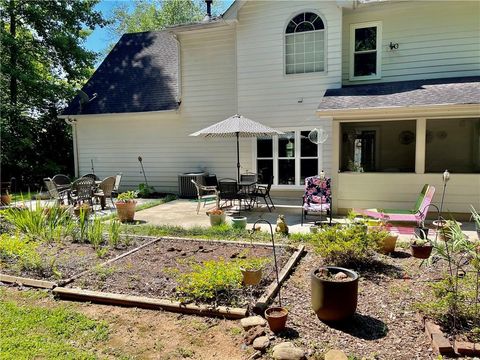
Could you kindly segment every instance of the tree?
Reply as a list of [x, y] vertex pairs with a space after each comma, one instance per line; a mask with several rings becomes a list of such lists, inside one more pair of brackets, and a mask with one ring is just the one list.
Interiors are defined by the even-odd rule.
[[[202, 20], [205, 15], [206, 9], [204, 1], [200, 0], [136, 0], [132, 11], [127, 5], [121, 5], [113, 10], [113, 15], [111, 19], [111, 25], [110, 29], [114, 37], [116, 38], [126, 33], [161, 30], [169, 26], [188, 23]], [[216, 3], [214, 1], [214, 13]]]
[[97, 54], [83, 48], [83, 43], [96, 26], [104, 26], [108, 23], [94, 7], [99, 0], [48, 0], [44, 1], [26, 0], [0, 0], [0, 37], [1, 44], [0, 105], [1, 177], [4, 181], [14, 175], [17, 179], [22, 179], [28, 184], [38, 183], [44, 177], [59, 171], [69, 172], [72, 167], [72, 150], [70, 129], [62, 120], [56, 119], [63, 106], [74, 96], [75, 92], [91, 75]]

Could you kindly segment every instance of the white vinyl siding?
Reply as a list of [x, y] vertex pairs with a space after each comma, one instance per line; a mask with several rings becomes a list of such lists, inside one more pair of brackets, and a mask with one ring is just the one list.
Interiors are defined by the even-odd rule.
[[[78, 133], [80, 168], [80, 174], [91, 172], [90, 158], [94, 160], [95, 171], [101, 178], [123, 171], [122, 189], [135, 188], [144, 181], [137, 157], [142, 156], [148, 182], [159, 191], [178, 191], [177, 174], [184, 172], [204, 170], [217, 174], [219, 178], [236, 176], [236, 146], [233, 138], [207, 139], [188, 135], [215, 122], [223, 120], [236, 113], [235, 70], [235, 37], [233, 28], [216, 29], [212, 31], [205, 31], [180, 35], [181, 46], [182, 102], [179, 112], [155, 112], [139, 114], [91, 116], [78, 120]], [[241, 139], [242, 158], [250, 159], [249, 140]]]
[[[408, 1], [365, 5], [352, 10], [344, 9], [343, 26], [343, 84], [350, 84], [399, 81], [432, 78], [441, 78], [480, 75], [480, 43], [479, 39], [480, 29], [480, 1]], [[355, 23], [382, 21], [382, 41], [380, 47], [381, 55], [381, 79], [367, 80], [360, 80], [352, 79], [351, 68], [351, 39], [350, 26]], [[398, 49], [390, 49], [390, 43], [398, 45]]]
[[[287, 129], [293, 127], [322, 128], [331, 133], [331, 118], [319, 118], [316, 114], [316, 110], [327, 88], [337, 88], [341, 86], [341, 31], [342, 11], [334, 1], [315, 2], [311, 1], [253, 1], [246, 3], [239, 12], [239, 21], [237, 25], [237, 65], [238, 109], [239, 113], [268, 126]], [[292, 17], [302, 12], [312, 12], [321, 15], [325, 28], [325, 71], [302, 74], [285, 74], [285, 28]], [[326, 172], [330, 173], [332, 151], [331, 146], [331, 136], [323, 146], [322, 162]], [[243, 162], [250, 171], [256, 168], [256, 159], [253, 153], [248, 164]], [[253, 145], [249, 150], [253, 150]]]

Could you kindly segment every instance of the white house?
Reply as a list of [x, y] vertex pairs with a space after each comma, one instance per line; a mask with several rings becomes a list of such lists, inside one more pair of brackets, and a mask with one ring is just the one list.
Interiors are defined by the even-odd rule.
[[[177, 192], [177, 173], [205, 170], [223, 177], [235, 177], [235, 140], [192, 138], [189, 134], [237, 113], [285, 132], [284, 136], [262, 139], [241, 139], [241, 170], [257, 172], [265, 177], [275, 175], [273, 190], [277, 196], [301, 197], [304, 178], [323, 170], [332, 177], [334, 210], [340, 212], [353, 207], [411, 208], [424, 182], [441, 187], [441, 174], [446, 168], [452, 172], [446, 206], [450, 212], [467, 213], [470, 204], [480, 206], [480, 2], [472, 1], [236, 1], [222, 16], [199, 23], [174, 27], [162, 32], [125, 34], [83, 88], [85, 95], [74, 98], [61, 117], [73, 125], [76, 174], [90, 173], [92, 161], [97, 175], [106, 176], [123, 171], [125, 187], [135, 187], [144, 180], [137, 158], [141, 154], [149, 181], [157, 190]], [[313, 128], [325, 130], [329, 135], [325, 144], [313, 145], [306, 137]], [[285, 150], [293, 144], [293, 153]], [[438, 190], [435, 201], [442, 195]]]

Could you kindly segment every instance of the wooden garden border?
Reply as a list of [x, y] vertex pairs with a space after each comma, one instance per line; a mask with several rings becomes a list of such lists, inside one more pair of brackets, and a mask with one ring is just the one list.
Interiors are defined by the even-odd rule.
[[[51, 289], [54, 295], [62, 299], [93, 302], [105, 304], [154, 309], [162, 309], [168, 311], [207, 316], [217, 316], [232, 319], [238, 319], [247, 316], [248, 308], [233, 308], [222, 306], [218, 307], [202, 304], [197, 305], [191, 304], [184, 304], [166, 299], [149, 298], [140, 296], [101, 292], [74, 288], [67, 288], [63, 286], [93, 271], [93, 267], [58, 283], [0, 274], [0, 281], [25, 285], [37, 288]], [[257, 301], [253, 310], [260, 313], [266, 308], [301, 257], [305, 249], [305, 245], [300, 245], [280, 271], [278, 285], [276, 279], [269, 285], [264, 293]], [[134, 253], [163, 239], [167, 240], [233, 244], [272, 247], [270, 243], [223, 240], [200, 239], [164, 236], [162, 237], [152, 236], [132, 235], [152, 240], [140, 246], [98, 265], [105, 266], [110, 264]], [[286, 244], [279, 244], [275, 247], [293, 248]]]

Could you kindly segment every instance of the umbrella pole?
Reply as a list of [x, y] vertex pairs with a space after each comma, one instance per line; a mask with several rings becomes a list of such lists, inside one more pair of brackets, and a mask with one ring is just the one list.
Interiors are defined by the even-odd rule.
[[239, 132], [236, 132], [237, 148], [237, 181], [240, 181], [240, 166], [239, 149]]

